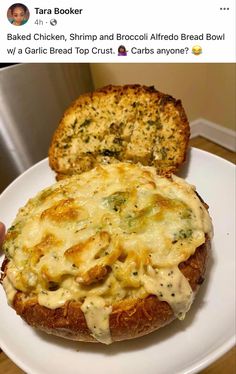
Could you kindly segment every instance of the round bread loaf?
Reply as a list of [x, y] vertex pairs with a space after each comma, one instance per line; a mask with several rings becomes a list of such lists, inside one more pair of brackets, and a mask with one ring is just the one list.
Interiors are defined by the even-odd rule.
[[38, 194], [33, 198], [19, 211], [15, 220], [7, 233], [3, 248], [7, 257], [2, 266], [2, 283], [7, 295], [8, 302], [27, 323], [46, 332], [74, 340], [109, 343], [141, 336], [169, 323], [176, 318], [182, 319], [190, 308], [197, 290], [203, 280], [212, 229], [211, 222], [206, 206], [199, 198], [193, 187], [183, 180], [173, 175], [167, 178], [156, 174], [155, 168], [127, 163], [117, 163], [108, 165], [100, 165], [89, 171], [56, 183]]
[[185, 159], [190, 131], [188, 121], [180, 100], [176, 100], [172, 96], [159, 92], [153, 87], [134, 85], [114, 86], [110, 85], [90, 93], [81, 95], [66, 111], [53, 137], [49, 152], [49, 161], [52, 168], [57, 174], [57, 180], [68, 176], [90, 170], [99, 163], [112, 163], [120, 161], [129, 161], [155, 167], [158, 174], [166, 175], [175, 172]]

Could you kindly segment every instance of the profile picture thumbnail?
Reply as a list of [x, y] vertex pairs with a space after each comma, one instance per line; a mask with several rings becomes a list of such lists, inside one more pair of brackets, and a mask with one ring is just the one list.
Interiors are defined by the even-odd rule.
[[7, 12], [7, 17], [10, 23], [15, 26], [21, 26], [27, 23], [30, 15], [28, 8], [24, 4], [20, 3], [14, 3], [14, 4], [10, 6]]

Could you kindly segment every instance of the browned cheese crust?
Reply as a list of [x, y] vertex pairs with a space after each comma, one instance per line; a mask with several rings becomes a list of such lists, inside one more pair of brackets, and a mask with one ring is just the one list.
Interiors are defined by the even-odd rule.
[[[110, 316], [109, 322], [112, 341], [118, 341], [140, 337], [158, 329], [168, 324], [176, 318], [171, 308], [167, 302], [159, 300], [157, 296], [150, 295], [143, 299], [131, 299], [122, 301], [113, 305], [112, 312]], [[23, 292], [17, 292], [14, 298], [13, 306], [17, 313], [30, 325], [48, 333], [74, 340], [90, 342], [96, 342], [87, 326], [83, 312], [81, 310], [81, 303], [73, 301], [69, 301], [62, 307], [55, 309], [50, 309], [43, 306], [39, 305], [36, 299], [25, 299]], [[184, 275], [188, 280], [193, 291], [196, 293], [200, 285], [203, 282], [207, 259], [210, 247], [210, 241], [206, 236], [206, 242], [196, 249], [195, 253], [186, 261], [179, 264], [179, 268]], [[2, 280], [6, 273], [8, 260], [5, 260], [2, 266], [3, 273]]]
[[110, 163], [122, 161], [140, 162], [144, 165], [155, 166], [158, 174], [167, 175], [175, 172], [185, 159], [190, 131], [188, 121], [180, 100], [175, 99], [169, 95], [164, 94], [151, 87], [136, 85], [114, 86], [110, 85], [91, 93], [81, 95], [65, 113], [53, 137], [49, 152], [49, 162], [51, 167], [57, 174], [57, 179], [61, 179], [74, 174], [90, 170], [98, 163]]

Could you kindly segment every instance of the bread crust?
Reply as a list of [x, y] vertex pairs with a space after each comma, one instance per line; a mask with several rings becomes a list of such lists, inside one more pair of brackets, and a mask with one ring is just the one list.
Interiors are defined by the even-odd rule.
[[116, 86], [110, 85], [89, 93], [81, 95], [67, 110], [53, 136], [49, 152], [49, 165], [57, 174], [57, 180], [62, 179], [68, 176], [90, 170], [98, 163], [110, 163], [122, 161], [140, 162], [144, 165], [155, 166], [158, 174], [163, 175], [168, 175], [177, 171], [179, 167], [185, 160], [190, 132], [189, 125], [185, 112], [180, 100], [176, 100], [171, 96], [158, 91], [153, 87], [135, 85]]
[[[69, 301], [62, 307], [55, 309], [50, 309], [43, 306], [39, 305], [36, 298], [26, 299], [24, 293], [18, 291], [15, 296], [13, 302], [13, 307], [18, 315], [19, 315], [30, 325], [47, 333], [63, 337], [72, 340], [88, 342], [96, 342], [87, 326], [85, 318], [81, 308], [81, 303], [73, 301]], [[131, 299], [118, 302], [120, 303], [113, 304], [109, 322], [112, 341], [118, 341], [136, 338], [150, 333], [168, 324], [176, 318], [170, 306], [167, 302], [159, 300], [157, 296], [153, 295], [149, 295], [143, 299]], [[196, 249], [195, 253], [187, 260], [179, 264], [179, 268], [184, 275], [188, 280], [195, 295], [203, 281], [208, 255], [210, 248], [210, 241], [207, 236], [205, 243]], [[2, 265], [2, 281], [6, 275], [8, 260], [6, 258]]]

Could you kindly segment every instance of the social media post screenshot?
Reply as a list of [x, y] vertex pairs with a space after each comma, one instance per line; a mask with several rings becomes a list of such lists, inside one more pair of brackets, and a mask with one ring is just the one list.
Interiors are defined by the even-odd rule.
[[173, 0], [168, 3], [149, 0], [147, 7], [142, 1], [126, 1], [122, 0], [116, 3], [103, 0], [96, 2], [92, 0], [82, 1], [71, 0], [67, 2], [61, 1], [32, 0], [24, 3], [14, 3], [9, 0], [5, 0], [0, 6], [1, 34], [0, 38], [1, 50], [1, 58], [3, 62], [123, 62], [235, 62], [235, 4], [233, 0], [205, 1], [201, 0], [194, 4], [186, 0], [179, 2]]
[[234, 4], [230, 1], [169, 2], [165, 5], [158, 2], [59, 1], [26, 1], [18, 3], [5, 0], [0, 3], [1, 32], [0, 37], [0, 340], [0, 373], [19, 374], [82, 374], [86, 373], [143, 374], [204, 374], [233, 373], [235, 365], [235, 168], [236, 144], [235, 111], [236, 93]]
[[[193, 371], [203, 374], [221, 372], [222, 366], [232, 367], [235, 354], [234, 341], [234, 291], [235, 165], [235, 64], [85, 63], [18, 63], [0, 67], [0, 221], [2, 277], [0, 288], [0, 373], [10, 366], [12, 373], [75, 373], [79, 360], [82, 370], [109, 373], [112, 364], [117, 374], [132, 372], [167, 373]], [[182, 310], [180, 315], [176, 317], [172, 309]], [[173, 357], [170, 362], [166, 355], [171, 351]], [[187, 346], [182, 342], [189, 339], [192, 343]], [[168, 325], [164, 327], [166, 318], [170, 318]], [[193, 300], [192, 287], [196, 286]], [[10, 340], [14, 331], [14, 341]]]

